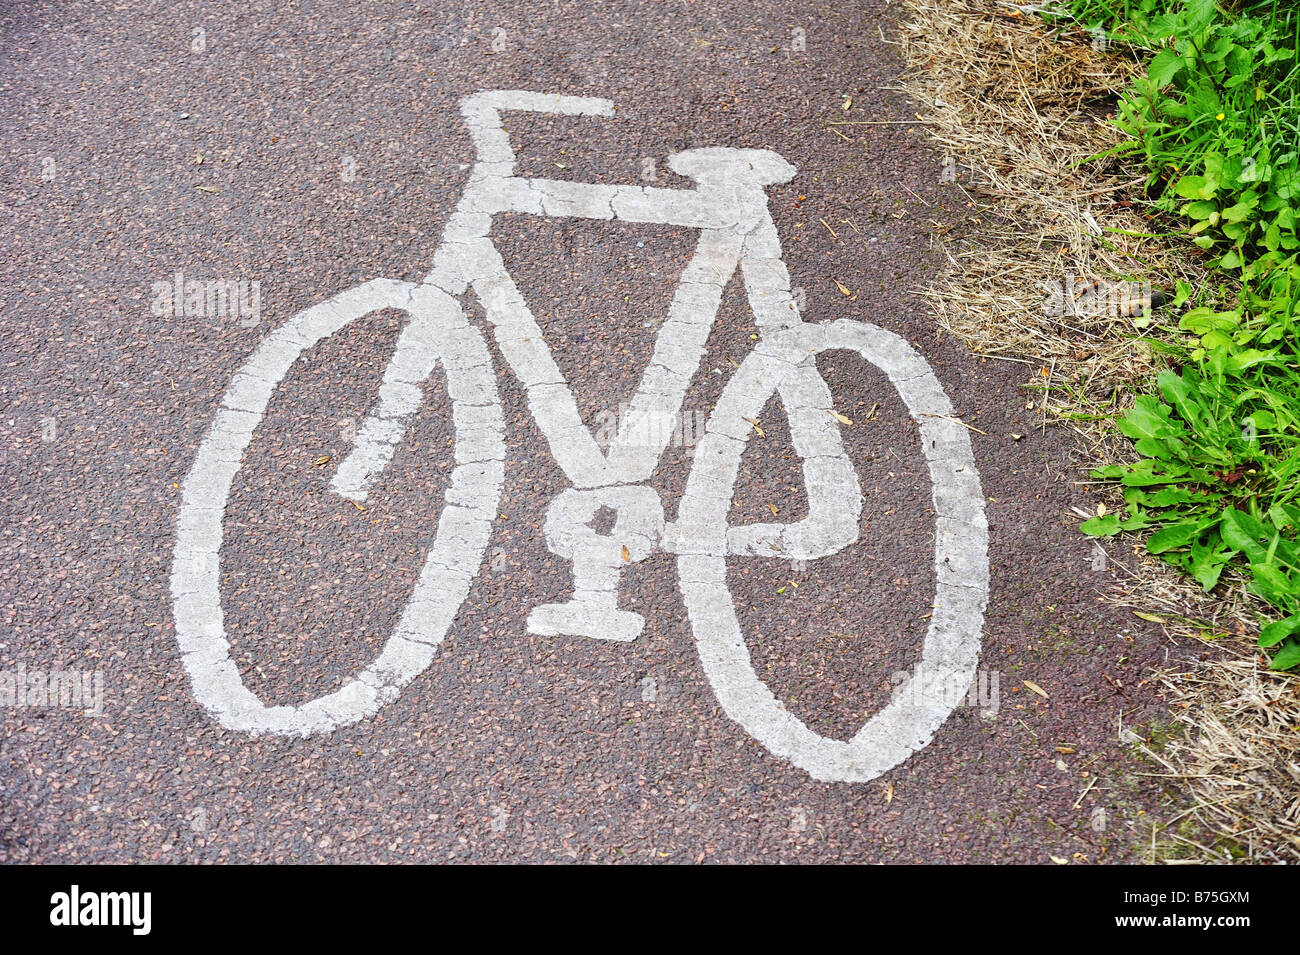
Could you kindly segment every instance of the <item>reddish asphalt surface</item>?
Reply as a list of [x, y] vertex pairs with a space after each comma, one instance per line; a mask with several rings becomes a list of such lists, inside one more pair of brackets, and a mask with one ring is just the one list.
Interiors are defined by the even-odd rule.
[[[102, 670], [104, 709], [10, 707], [0, 711], [0, 860], [19, 862], [407, 861], [864, 862], [1113, 862], [1139, 859], [1161, 794], [1117, 736], [1160, 717], [1160, 700], [1145, 679], [1171, 645], [1108, 598], [1116, 579], [1099, 569], [1068, 508], [1093, 506], [1063, 432], [1043, 428], [1024, 387], [1036, 366], [980, 359], [944, 335], [917, 294], [944, 262], [930, 237], [971, 217], [901, 91], [896, 22], [887, 3], [350, 3], [306, 0], [293, 4], [0, 2], [0, 356], [0, 670]], [[999, 679], [997, 714], [959, 706], [925, 748], [870, 783], [824, 783], [771, 754], [722, 712], [700, 665], [671, 556], [658, 553], [623, 570], [619, 605], [646, 616], [646, 630], [631, 643], [529, 634], [528, 611], [572, 593], [570, 566], [545, 546], [546, 505], [569, 485], [529, 413], [524, 392], [488, 338], [507, 423], [505, 486], [486, 561], [430, 666], [375, 716], [322, 735], [255, 738], [223, 729], [195, 699], [178, 649], [169, 584], [182, 484], [231, 377], [269, 333], [301, 310], [375, 277], [421, 280], [475, 156], [456, 104], [481, 88], [607, 97], [620, 107], [612, 120], [517, 114], [508, 121], [520, 175], [641, 185], [651, 157], [658, 187], [689, 188], [664, 162], [675, 151], [710, 146], [774, 149], [800, 170], [767, 192], [806, 320], [866, 319], [902, 336], [927, 358], [967, 426], [987, 501], [991, 586], [979, 669]], [[333, 466], [373, 402], [403, 317], [383, 310], [312, 348], [277, 391], [232, 489], [221, 556], [221, 596], [234, 659], [247, 686], [266, 702], [297, 704], [335, 689], [374, 659], [397, 620], [428, 549], [449, 477], [449, 396], [435, 374], [414, 424], [363, 511], [326, 490]], [[928, 479], [910, 418], [887, 378], [858, 358], [838, 352], [819, 357], [865, 497], [858, 543], [795, 571], [785, 561], [729, 558], [728, 575], [755, 668], [791, 711], [822, 735], [845, 740], [890, 698], [891, 674], [914, 666], [935, 587]], [[590, 424], [630, 398], [696, 237], [678, 227], [505, 214], [491, 232]], [[742, 461], [733, 524], [806, 514], [799, 464], [779, 402], [770, 403]], [[705, 416], [753, 342], [754, 324], [739, 277], [731, 283], [683, 409]], [[153, 314], [154, 286], [176, 274], [261, 282], [260, 322]], [[651, 483], [671, 517], [692, 460], [682, 446], [667, 449]], [[485, 317], [472, 294], [463, 303], [478, 328]]]

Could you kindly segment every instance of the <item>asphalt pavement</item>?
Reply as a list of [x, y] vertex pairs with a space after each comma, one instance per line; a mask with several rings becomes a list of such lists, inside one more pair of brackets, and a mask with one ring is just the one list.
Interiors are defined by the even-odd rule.
[[[29, 697], [0, 709], [0, 859], [18, 862], [186, 861], [1113, 862], [1139, 859], [1164, 797], [1119, 733], [1151, 734], [1163, 718], [1150, 671], [1172, 648], [1157, 631], [1114, 603], [1114, 563], [1100, 560], [1068, 509], [1093, 506], [1066, 429], [1043, 426], [1029, 364], [980, 358], [941, 333], [918, 290], [947, 262], [932, 237], [966, 227], [977, 213], [952, 183], [902, 92], [894, 10], [879, 0], [808, 3], [301, 3], [0, 3], [0, 315], [0, 611], [0, 674], [24, 674]], [[409, 314], [379, 306], [303, 349], [271, 391], [218, 517], [220, 614], [197, 623], [205, 649], [186, 653], [178, 629], [178, 523], [199, 454], [238, 371], [302, 311], [378, 278], [421, 285], [468, 186], [477, 153], [461, 102], [482, 89], [608, 99], [609, 116], [532, 111], [502, 113], [520, 178], [670, 190], [696, 188], [668, 159], [689, 149], [771, 150], [798, 170], [764, 189], [794, 301], [804, 322], [868, 321], [911, 346], [951, 400], [951, 413], [910, 414], [898, 378], [842, 348], [815, 357], [861, 497], [838, 495], [834, 513], [856, 515], [857, 540], [817, 558], [720, 555], [753, 673], [802, 726], [824, 740], [850, 741], [897, 697], [935, 623], [937, 508], [918, 430], [935, 416], [969, 442], [987, 526], [987, 609], [963, 620], [979, 649], [971, 696], [955, 703], [935, 731], [867, 780], [821, 779], [753, 734], [696, 647], [712, 616], [687, 609], [680, 562], [659, 536], [617, 568], [616, 606], [645, 620], [632, 641], [535, 632], [529, 613], [574, 595], [573, 563], [547, 544], [547, 509], [573, 484], [475, 290], [453, 297], [485, 349], [500, 399], [505, 466], [485, 548], [428, 664], [359, 718], [297, 736], [230, 729], [195, 676], [223, 669], [267, 706], [294, 708], [349, 687], [390, 644], [432, 547], [457, 463], [450, 377], [433, 372], [364, 502], [335, 493], [330, 483], [363, 434]], [[605, 217], [504, 210], [488, 232], [596, 442], [613, 440], [662, 336], [700, 231], [619, 213]], [[731, 273], [654, 471], [645, 481], [673, 523], [693, 468], [708, 456], [708, 419], [765, 335], [743, 273]], [[797, 438], [777, 395], [749, 422], [727, 524], [799, 522], [811, 509]], [[82, 676], [83, 699], [51, 707], [29, 702], [53, 671]], [[194, 283], [223, 282], [242, 310], [187, 297]], [[608, 537], [620, 516], [603, 507], [589, 526]]]

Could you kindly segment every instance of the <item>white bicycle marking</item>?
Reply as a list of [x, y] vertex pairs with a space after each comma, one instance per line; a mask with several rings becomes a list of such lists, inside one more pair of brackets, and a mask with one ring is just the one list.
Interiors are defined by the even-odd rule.
[[[530, 632], [543, 636], [571, 635], [631, 642], [644, 628], [644, 617], [617, 609], [618, 576], [625, 563], [637, 562], [652, 554], [664, 535], [663, 508], [656, 493], [648, 487], [631, 485], [588, 490], [570, 489], [556, 498], [548, 510], [545, 532], [550, 550], [573, 562], [574, 597], [566, 603], [541, 605], [530, 613], [527, 623]], [[587, 525], [602, 506], [617, 511], [616, 523], [609, 535], [600, 535]]]
[[[629, 641], [642, 632], [645, 618], [617, 607], [621, 571], [660, 549], [677, 555], [682, 590], [706, 675], [726, 713], [770, 751], [823, 780], [860, 781], [874, 778], [926, 744], [967, 690], [975, 671], [988, 588], [987, 527], [969, 440], [928, 364], [902, 338], [863, 322], [806, 323], [794, 299], [764, 187], [793, 179], [795, 169], [770, 150], [694, 149], [668, 158], [670, 168], [697, 183], [692, 191], [515, 177], [514, 154], [499, 114], [512, 109], [608, 118], [615, 108], [605, 100], [495, 90], [467, 97], [460, 105], [478, 154], [464, 195], [447, 224], [431, 270], [420, 285], [378, 279], [301, 313], [271, 335], [236, 375], [185, 483], [172, 580], [178, 639], [196, 697], [222, 725], [235, 730], [305, 735], [347, 725], [374, 713], [428, 666], [467, 594], [484, 555], [504, 475], [504, 431], [500, 402], [485, 344], [456, 301], [471, 287], [487, 313], [498, 348], [527, 393], [530, 411], [572, 486], [549, 506], [544, 531], [550, 550], [573, 562], [573, 597], [534, 608], [526, 622], [531, 633]], [[340, 690], [298, 706], [267, 707], [246, 688], [229, 654], [218, 593], [221, 523], [231, 483], [274, 390], [304, 350], [365, 314], [389, 306], [409, 315], [383, 379], [379, 399], [331, 481], [332, 491], [361, 501], [389, 463], [422, 399], [422, 383], [441, 365], [451, 399], [456, 464], [432, 549], [397, 626], [374, 663]], [[811, 560], [835, 554], [856, 541], [863, 500], [856, 472], [844, 450], [829, 391], [813, 359], [828, 348], [853, 350], [886, 374], [918, 424], [936, 511], [936, 600], [922, 655], [923, 687], [898, 695], [847, 743], [819, 736], [790, 714], [754, 672], [726, 584], [726, 556]], [[643, 374], [609, 451], [603, 453], [579, 415], [575, 398], [489, 235], [493, 216], [507, 212], [676, 225], [701, 231]], [[670, 436], [654, 424], [678, 414], [701, 359], [725, 289], [739, 267], [762, 340], [727, 383], [698, 447], [676, 522], [666, 525], [658, 494], [646, 486]], [[803, 521], [727, 527], [727, 514], [750, 424], [773, 395], [780, 396], [804, 474], [809, 510]], [[613, 530], [600, 535], [588, 525], [602, 507], [616, 512]]]
[[[676, 548], [682, 589], [707, 677], [724, 710], [773, 753], [790, 760], [821, 781], [870, 781], [925, 745], [969, 689], [978, 662], [983, 610], [988, 590], [987, 531], [980, 486], [965, 430], [952, 419], [952, 408], [927, 363], [903, 339], [866, 322], [840, 321], [828, 325], [803, 324], [765, 338], [727, 384], [706, 428], [681, 505]], [[895, 385], [920, 429], [921, 448], [930, 472], [936, 516], [936, 598], [918, 672], [925, 676], [919, 689], [900, 692], [847, 743], [818, 736], [788, 711], [755, 674], [726, 583], [726, 561], [708, 530], [725, 524], [731, 494], [717, 491], [733, 487], [750, 429], [745, 418], [755, 419], [784, 380], [813, 365], [813, 357], [827, 349], [852, 349], [883, 371]], [[808, 414], [830, 419], [825, 403], [795, 404], [785, 400], [793, 434], [797, 418]], [[815, 447], [800, 448], [807, 476], [810, 462], [822, 460]]]
[[[429, 664], [468, 591], [488, 541], [504, 475], [504, 424], [486, 345], [464, 319], [459, 304], [435, 288], [388, 280], [374, 280], [303, 312], [270, 335], [236, 375], [184, 484], [171, 585], [179, 646], [197, 698], [229, 730], [305, 735], [352, 723], [376, 712]], [[412, 315], [397, 351], [408, 363], [388, 369], [379, 412], [393, 415], [368, 422], [352, 455], [340, 465], [339, 475], [351, 475], [348, 489], [357, 497], [402, 435], [402, 419], [415, 408], [406, 389], [427, 376], [436, 360], [444, 366], [455, 428], [456, 463], [433, 545], [398, 624], [375, 662], [339, 690], [301, 705], [268, 707], [247, 689], [231, 658], [220, 605], [218, 568], [222, 518], [233, 478], [275, 388], [303, 351], [365, 314], [390, 306]]]

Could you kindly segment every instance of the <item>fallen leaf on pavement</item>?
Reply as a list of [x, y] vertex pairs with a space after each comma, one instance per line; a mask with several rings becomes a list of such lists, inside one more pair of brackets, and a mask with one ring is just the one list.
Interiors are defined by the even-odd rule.
[[1141, 619], [1151, 622], [1158, 623], [1167, 623], [1166, 618], [1156, 614], [1140, 611], [1133, 611], [1134, 615]]

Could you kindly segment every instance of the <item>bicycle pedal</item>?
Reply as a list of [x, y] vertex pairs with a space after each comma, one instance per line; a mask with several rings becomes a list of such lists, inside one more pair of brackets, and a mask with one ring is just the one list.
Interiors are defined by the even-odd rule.
[[645, 618], [637, 613], [619, 610], [616, 605], [617, 594], [607, 593], [608, 600], [602, 600], [599, 596], [583, 595], [564, 603], [554, 603], [537, 606], [527, 617], [527, 627], [529, 632], [539, 636], [571, 636], [630, 643], [644, 630]]

